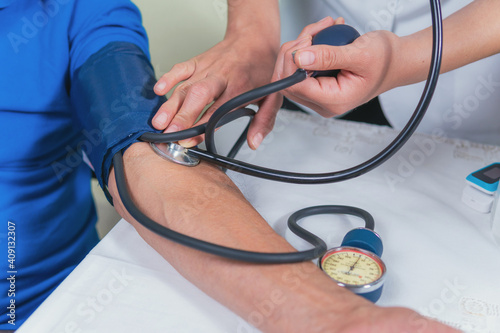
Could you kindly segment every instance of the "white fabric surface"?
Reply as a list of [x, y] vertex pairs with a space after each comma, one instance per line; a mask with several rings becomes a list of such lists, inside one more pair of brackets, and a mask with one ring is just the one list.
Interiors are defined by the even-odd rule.
[[[419, 132], [463, 138], [477, 142], [500, 145], [500, 95], [497, 90], [500, 85], [500, 54], [468, 65], [440, 76], [434, 97], [419, 128]], [[328, 16], [337, 17], [341, 16], [361, 33], [382, 29], [391, 31], [400, 37], [414, 33], [431, 25], [429, 0], [313, 0], [309, 1], [297, 0], [280, 0], [282, 42], [294, 40], [305, 26]], [[393, 89], [379, 96], [381, 105], [388, 120], [394, 128], [400, 129], [406, 124], [419, 100], [425, 84], [423, 82]], [[470, 3], [473, 0], [441, 0], [443, 17], [446, 17]], [[429, 58], [431, 55], [431, 47], [429, 43]]]
[[[500, 147], [415, 134], [400, 152], [380, 167], [358, 178], [338, 183], [323, 185], [299, 185], [279, 183], [233, 173], [229, 174], [249, 200], [270, 224], [298, 249], [305, 249], [308, 245], [286, 230], [286, 218], [296, 210], [313, 205], [338, 204], [358, 206], [370, 212], [375, 217], [375, 229], [382, 237], [385, 248], [382, 256], [388, 269], [384, 291], [378, 304], [382, 306], [406, 306], [468, 332], [500, 332], [500, 289], [497, 284], [500, 273], [500, 248], [493, 239], [488, 215], [475, 212], [460, 201], [467, 174], [494, 161], [500, 161]], [[137, 235], [131, 226], [122, 220], [102, 241], [20, 329], [18, 333], [45, 332], [259, 332], [243, 320], [205, 295], [182, 277]], [[256, 153], [244, 147], [238, 157], [248, 162], [292, 171], [321, 172], [344, 169], [363, 161], [377, 153], [398, 134], [389, 128], [314, 117], [295, 112], [281, 112], [273, 131]], [[325, 239], [330, 246], [337, 246], [346, 232], [363, 224], [355, 217], [325, 215], [305, 218], [302, 224]]]

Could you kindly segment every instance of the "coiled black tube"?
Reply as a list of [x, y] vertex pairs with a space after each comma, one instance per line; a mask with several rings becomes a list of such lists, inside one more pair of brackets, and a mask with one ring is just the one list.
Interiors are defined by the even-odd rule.
[[[154, 142], [171, 142], [185, 139], [205, 133], [207, 144], [207, 152], [199, 149], [188, 149], [189, 154], [226, 168], [250, 175], [268, 179], [292, 183], [308, 184], [329, 183], [345, 180], [356, 177], [373, 169], [388, 159], [402, 147], [414, 132], [422, 119], [431, 101], [437, 82], [441, 65], [442, 51], [442, 37], [443, 33], [441, 9], [439, 0], [430, 0], [433, 30], [433, 47], [431, 63], [427, 81], [420, 100], [410, 120], [397, 137], [381, 152], [367, 161], [356, 166], [342, 171], [317, 174], [306, 174], [286, 172], [264, 168], [217, 155], [214, 140], [215, 129], [223, 123], [231, 121], [229, 117], [234, 120], [244, 115], [250, 115], [243, 111], [231, 111], [254, 100], [286, 88], [305, 79], [307, 75], [304, 70], [299, 70], [292, 76], [253, 90], [236, 97], [222, 105], [211, 117], [208, 123], [197, 128], [168, 134], [147, 133], [141, 136], [140, 140]], [[118, 190], [123, 203], [128, 212], [140, 223], [150, 230], [168, 239], [198, 250], [237, 260], [259, 263], [287, 263], [310, 260], [321, 256], [326, 250], [326, 245], [320, 238], [304, 230], [292, 222], [292, 231], [315, 246], [313, 250], [289, 253], [263, 253], [243, 251], [213, 244], [184, 235], [165, 227], [150, 219], [135, 206], [128, 192], [124, 170], [122, 153], [118, 152], [113, 159]], [[303, 212], [293, 217], [298, 219]], [[359, 215], [367, 221], [365, 214]], [[342, 212], [348, 214], [353, 214], [348, 212]]]

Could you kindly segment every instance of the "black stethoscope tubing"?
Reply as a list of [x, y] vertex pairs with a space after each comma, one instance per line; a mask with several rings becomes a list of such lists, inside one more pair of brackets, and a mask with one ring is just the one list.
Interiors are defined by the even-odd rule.
[[[214, 142], [214, 134], [217, 127], [243, 116], [253, 116], [253, 111], [246, 109], [233, 110], [272, 93], [279, 91], [305, 79], [308, 74], [303, 70], [299, 70], [291, 76], [284, 79], [253, 90], [238, 96], [227, 102], [217, 109], [206, 124], [200, 125], [180, 132], [164, 134], [158, 133], [147, 133], [141, 136], [140, 140], [150, 142], [171, 142], [185, 139], [205, 133], [207, 152], [200, 149], [189, 149], [188, 154], [228, 169], [257, 177], [291, 183], [310, 184], [329, 183], [345, 180], [359, 176], [373, 169], [388, 159], [403, 146], [414, 132], [422, 119], [431, 101], [437, 82], [441, 65], [443, 37], [442, 17], [440, 4], [439, 0], [430, 0], [433, 31], [433, 46], [431, 63], [425, 87], [416, 109], [407, 124], [396, 138], [382, 151], [367, 161], [351, 168], [335, 172], [312, 174], [293, 173], [265, 168], [253, 165], [216, 154], [216, 150]], [[240, 250], [226, 247], [200, 240], [181, 234], [150, 219], [136, 207], [128, 191], [124, 169], [122, 152], [118, 152], [113, 158], [115, 177], [119, 194], [124, 206], [133, 218], [148, 229], [166, 238], [183, 245], [209, 253], [236, 260], [258, 263], [288, 263], [312, 260], [324, 254], [326, 250], [326, 245], [321, 239], [296, 224], [292, 224], [293, 232], [313, 245], [313, 249], [305, 251], [286, 253], [263, 253]], [[363, 211], [359, 208], [344, 206], [318, 206], [322, 207], [337, 207], [334, 213], [352, 214], [352, 210], [357, 211]], [[360, 215], [368, 226], [366, 211]], [[238, 145], [242, 143], [243, 134], [238, 140]]]

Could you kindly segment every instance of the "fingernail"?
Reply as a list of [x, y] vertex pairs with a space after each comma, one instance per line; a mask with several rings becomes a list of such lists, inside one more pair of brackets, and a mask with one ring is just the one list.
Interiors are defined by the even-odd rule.
[[179, 127], [176, 125], [172, 125], [170, 126], [166, 129], [164, 133], [171, 133], [179, 131]]
[[263, 140], [263, 135], [261, 133], [257, 133], [252, 139], [253, 148], [256, 149], [259, 147]]
[[312, 52], [308, 51], [304, 51], [299, 53], [297, 58], [299, 67], [300, 66], [308, 66], [313, 64], [315, 60], [315, 54]]
[[312, 37], [309, 35], [301, 39], [300, 40], [300, 41], [296, 46], [297, 49], [292, 52], [292, 58], [294, 62], [295, 63], [296, 63], [295, 58], [296, 53], [302, 48], [309, 46], [311, 42]]
[[179, 144], [180, 145], [186, 148], [190, 148], [196, 145], [195, 141], [190, 139], [188, 139], [186, 140], [180, 141]]
[[159, 92], [163, 90], [166, 86], [166, 83], [164, 81], [160, 81], [155, 85], [154, 90]]
[[162, 113], [161, 113], [155, 117], [154, 120], [155, 124], [159, 127], [164, 127], [166, 124], [168, 117], [166, 114]]
[[318, 22], [318, 23], [323, 22], [329, 19], [331, 17], [328, 16], [326, 17], [325, 17], [319, 21]]

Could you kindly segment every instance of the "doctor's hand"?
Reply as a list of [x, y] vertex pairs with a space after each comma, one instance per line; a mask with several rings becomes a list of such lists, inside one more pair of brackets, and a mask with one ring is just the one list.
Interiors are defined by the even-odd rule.
[[[309, 71], [341, 69], [336, 77], [309, 77], [305, 80], [283, 91], [286, 97], [314, 110], [324, 117], [330, 117], [339, 115], [367, 102], [381, 93], [401, 84], [399, 74], [395, 69], [401, 67], [394, 62], [399, 61], [395, 55], [400, 45], [400, 38], [388, 31], [377, 31], [368, 33], [359, 37], [351, 44], [344, 46], [312, 45], [312, 36], [329, 26], [336, 24], [343, 23], [343, 19], [332, 20], [331, 17], [305, 27], [297, 40], [283, 44], [278, 55], [272, 81], [276, 81], [292, 75], [299, 67]], [[256, 127], [254, 131], [262, 133], [266, 131]], [[276, 113], [277, 109], [269, 111]]]
[[[299, 67], [309, 71], [341, 69], [336, 77], [311, 77], [285, 91], [285, 96], [311, 108], [315, 110], [324, 117], [329, 117], [341, 114], [367, 102], [381, 93], [394, 87], [398, 81], [393, 69], [398, 67], [396, 63], [400, 38], [388, 31], [381, 30], [368, 33], [361, 36], [352, 43], [344, 46], [314, 45], [303, 46], [280, 50], [274, 77], [284, 77], [290, 75]], [[319, 23], [311, 24], [311, 28], [316, 33], [324, 28]]]
[[[279, 45], [279, 41], [268, 40], [260, 35], [254, 33], [246, 35], [240, 34], [226, 35], [225, 39], [204, 53], [182, 63], [177, 64], [167, 73], [160, 78], [153, 89], [159, 95], [164, 95], [175, 87], [171, 96], [159, 109], [152, 122], [155, 128], [167, 132], [174, 132], [192, 127], [207, 106], [209, 107], [197, 123], [204, 123], [215, 110], [228, 100], [242, 93], [270, 82]], [[202, 141], [202, 136], [181, 141], [181, 144], [188, 147], [196, 145]], [[279, 108], [283, 99], [276, 97], [268, 102], [274, 103], [271, 107]]]

